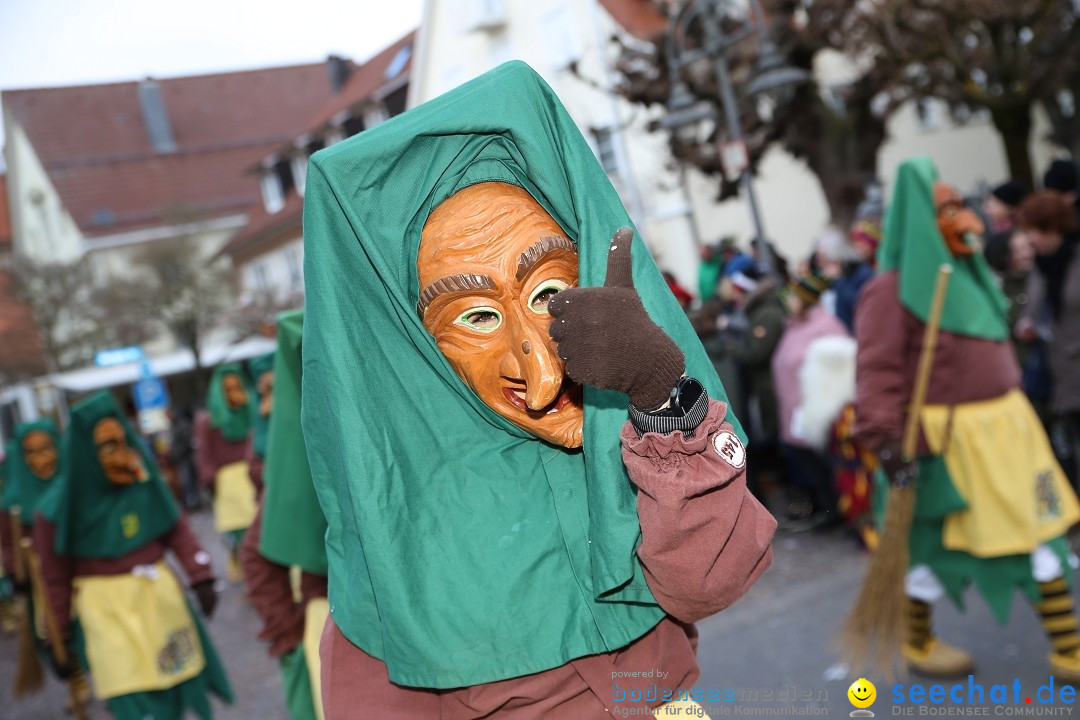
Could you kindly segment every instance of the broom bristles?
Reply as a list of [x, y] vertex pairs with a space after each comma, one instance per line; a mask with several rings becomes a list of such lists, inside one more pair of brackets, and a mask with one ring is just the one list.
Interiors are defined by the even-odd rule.
[[908, 540], [914, 513], [915, 495], [914, 485], [903, 488], [892, 488], [889, 494], [880, 543], [871, 560], [870, 565], [854, 607], [846, 619], [839, 639], [841, 653], [852, 668], [863, 675], [868, 671], [890, 679], [894, 677], [900, 649], [904, 639], [906, 596], [904, 582], [909, 562]]
[[36, 649], [36, 644], [27, 600], [23, 598], [20, 604], [21, 612], [19, 638], [19, 654], [13, 690], [13, 694], [16, 699], [40, 691], [44, 686], [44, 673]]

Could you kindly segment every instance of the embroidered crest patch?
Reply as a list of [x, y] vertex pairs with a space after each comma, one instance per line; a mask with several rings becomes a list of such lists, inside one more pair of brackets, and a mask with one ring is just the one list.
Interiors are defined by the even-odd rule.
[[737, 469], [741, 469], [745, 463], [745, 449], [742, 443], [737, 436], [730, 432], [725, 431], [717, 434], [714, 439], [713, 443], [716, 451], [727, 463]]

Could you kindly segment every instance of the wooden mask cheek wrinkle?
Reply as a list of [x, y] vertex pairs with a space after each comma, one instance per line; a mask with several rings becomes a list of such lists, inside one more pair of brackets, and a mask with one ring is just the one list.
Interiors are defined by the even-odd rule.
[[[466, 188], [442, 203], [431, 215], [423, 230], [417, 260], [417, 272], [421, 291], [444, 279], [463, 276], [482, 276], [487, 287], [478, 291], [446, 293], [435, 296], [423, 310], [423, 323], [457, 374], [489, 407], [518, 426], [543, 439], [569, 447], [579, 446], [582, 415], [580, 404], [544, 414], [564, 390], [565, 371], [548, 333], [550, 316], [528, 310], [529, 295], [544, 281], [557, 280], [564, 286], [577, 285], [576, 258], [571, 250], [562, 249], [543, 259], [527, 275], [517, 276], [523, 253], [542, 238], [566, 234], [523, 189], [500, 183], [484, 183]], [[487, 309], [499, 314], [498, 324], [486, 329], [467, 326], [468, 313]], [[517, 391], [527, 410], [505, 396]]]

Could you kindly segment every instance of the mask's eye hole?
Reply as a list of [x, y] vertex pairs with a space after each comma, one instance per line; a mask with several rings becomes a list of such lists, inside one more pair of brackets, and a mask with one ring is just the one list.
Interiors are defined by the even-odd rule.
[[528, 303], [530, 309], [539, 314], [547, 314], [549, 301], [561, 291], [566, 289], [570, 286], [564, 282], [556, 280], [552, 280], [543, 283], [530, 295]]
[[495, 331], [502, 325], [502, 316], [498, 311], [490, 307], [479, 307], [470, 309], [464, 313], [456, 320], [454, 324], [461, 325], [477, 331], [486, 333]]

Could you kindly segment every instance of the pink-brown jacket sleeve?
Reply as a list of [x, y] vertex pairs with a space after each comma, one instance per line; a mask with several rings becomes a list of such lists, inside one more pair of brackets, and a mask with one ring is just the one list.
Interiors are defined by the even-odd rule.
[[74, 574], [74, 559], [55, 554], [55, 525], [38, 514], [36, 518], [33, 533], [34, 547], [40, 562], [43, 579], [48, 600], [58, 624], [61, 635], [65, 642], [70, 639], [70, 627], [72, 588], [72, 581]]
[[201, 411], [196, 415], [195, 424], [195, 453], [197, 473], [200, 486], [208, 487], [213, 485], [217, 469], [213, 460], [213, 440], [209, 414], [205, 411]]
[[623, 459], [630, 477], [639, 490], [637, 504], [642, 533], [638, 554], [648, 584], [659, 604], [669, 614], [684, 622], [695, 622], [729, 606], [747, 591], [772, 562], [771, 540], [777, 525], [774, 517], [747, 491], [745, 450], [730, 424], [724, 421], [727, 404], [712, 399], [706, 417], [689, 439], [681, 431], [665, 434], [650, 432], [640, 437], [629, 421], [622, 430]]
[[186, 514], [182, 513], [175, 526], [161, 538], [161, 542], [172, 551], [187, 576], [189, 585], [193, 586], [206, 581], [215, 579], [209, 553], [204, 549], [192, 530]]
[[856, 369], [856, 414], [855, 437], [862, 445], [876, 451], [885, 440], [901, 437], [904, 421], [904, 409], [907, 402], [909, 389], [905, 380], [905, 363], [909, 355], [907, 351], [907, 337], [908, 315], [898, 299], [898, 275], [894, 272], [887, 272], [878, 276], [866, 284], [861, 294], [856, 311], [857, 364]]
[[257, 638], [270, 643], [269, 654], [273, 657], [279, 657], [295, 648], [303, 639], [305, 616], [303, 608], [294, 601], [288, 567], [271, 562], [259, 553], [263, 506], [260, 501], [257, 515], [246, 534], [240, 550], [240, 560], [244, 572], [246, 593], [264, 625]]

